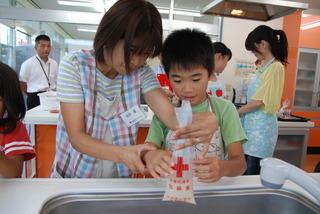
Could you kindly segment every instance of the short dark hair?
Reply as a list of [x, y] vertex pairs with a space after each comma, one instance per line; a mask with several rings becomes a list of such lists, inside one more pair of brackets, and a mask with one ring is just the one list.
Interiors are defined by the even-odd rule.
[[6, 116], [0, 119], [0, 133], [4, 134], [5, 133], [9, 133], [16, 128], [17, 121], [22, 120], [24, 117], [26, 112], [26, 108], [19, 81], [17, 73], [11, 68], [7, 65], [1, 62], [0, 63], [0, 96], [3, 98]]
[[255, 44], [260, 44], [262, 40], [264, 40], [268, 42], [271, 48], [271, 51], [274, 56], [277, 60], [281, 61], [284, 65], [288, 63], [287, 61], [288, 51], [288, 41], [285, 32], [281, 30], [277, 30], [273, 29], [268, 26], [264, 25], [260, 25], [250, 32], [247, 37], [245, 42], [245, 46], [248, 51], [255, 51], [259, 53]]
[[177, 30], [172, 32], [166, 39], [163, 45], [163, 49], [161, 54], [162, 58], [162, 62], [167, 76], [169, 76], [170, 70], [172, 67], [176, 67], [184, 69], [189, 70], [196, 68], [202, 67], [208, 70], [209, 77], [211, 75], [214, 65], [213, 51], [212, 42], [209, 36], [203, 32], [193, 29], [194, 30], [188, 29]]
[[214, 42], [213, 45], [214, 52], [215, 54], [220, 53], [221, 53], [222, 56], [226, 56], [226, 54], [229, 58], [228, 62], [232, 57], [232, 53], [231, 51], [224, 43], [220, 42]]
[[35, 40], [36, 44], [39, 44], [40, 40], [51, 41], [49, 36], [42, 34], [44, 35], [41, 35], [37, 36]]
[[108, 53], [112, 53], [118, 41], [123, 39], [125, 41], [124, 46], [124, 58], [127, 71], [129, 70], [130, 64], [130, 57], [133, 39], [137, 39], [137, 48], [134, 54], [142, 54], [147, 50], [152, 50], [153, 52], [150, 57], [155, 57], [161, 52], [162, 46], [162, 22], [160, 14], [154, 5], [144, 0], [119, 0], [113, 5], [103, 17], [97, 30], [94, 40], [94, 46], [95, 56], [97, 63], [105, 63], [103, 52], [105, 48]]

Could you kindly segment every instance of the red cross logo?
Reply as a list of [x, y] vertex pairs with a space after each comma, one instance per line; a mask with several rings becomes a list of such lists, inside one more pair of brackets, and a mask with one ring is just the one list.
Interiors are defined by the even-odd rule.
[[179, 157], [177, 158], [178, 162], [178, 163], [173, 166], [172, 169], [176, 170], [177, 171], [176, 176], [176, 177], [180, 177], [180, 178], [184, 177], [182, 175], [183, 171], [189, 170], [189, 165], [187, 164], [183, 164], [183, 157]]

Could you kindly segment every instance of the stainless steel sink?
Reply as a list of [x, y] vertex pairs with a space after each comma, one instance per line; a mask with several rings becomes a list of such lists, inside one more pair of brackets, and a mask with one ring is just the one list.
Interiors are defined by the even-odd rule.
[[120, 214], [124, 213], [143, 214], [162, 214], [166, 213], [201, 214], [229, 214], [233, 213], [238, 214], [313, 214], [320, 214], [320, 207], [315, 203], [306, 197], [298, 193], [284, 190], [276, 190], [261, 188], [254, 189], [217, 191], [203, 191], [195, 192], [196, 205], [179, 202], [162, 202], [163, 192], [141, 193], [123, 193], [119, 194], [111, 193], [105, 193], [93, 194], [89, 193], [67, 194], [55, 197], [47, 201], [40, 212], [42, 214], [101, 214]]

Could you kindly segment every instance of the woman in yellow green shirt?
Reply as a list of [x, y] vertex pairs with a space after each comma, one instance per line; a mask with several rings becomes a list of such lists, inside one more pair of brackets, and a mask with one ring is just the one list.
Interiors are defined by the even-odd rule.
[[237, 113], [242, 114], [242, 125], [249, 140], [243, 145], [247, 163], [247, 168], [246, 175], [260, 174], [260, 167], [259, 163], [262, 158], [272, 157], [277, 140], [278, 134], [278, 127], [276, 113], [280, 107], [280, 102], [284, 86], [284, 66], [287, 62], [288, 46], [287, 38], [285, 34], [282, 30], [275, 30], [265, 25], [261, 25], [254, 29], [248, 36], [245, 43], [246, 49], [252, 52], [257, 58], [260, 63], [258, 66], [258, 71], [250, 76], [248, 80], [248, 90], [247, 97], [248, 103], [239, 109]]

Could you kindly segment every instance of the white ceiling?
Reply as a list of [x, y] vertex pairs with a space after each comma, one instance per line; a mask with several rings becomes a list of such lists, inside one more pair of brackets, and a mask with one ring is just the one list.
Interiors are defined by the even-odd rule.
[[[44, 9], [56, 10], [71, 11], [91, 12], [96, 13], [102, 13], [96, 9], [92, 7], [69, 6], [65, 5], [61, 5], [57, 3], [57, 0], [17, 0], [18, 2], [22, 2], [27, 1], [39, 8]], [[77, 39], [92, 40], [94, 36], [94, 32], [79, 32], [77, 29], [80, 27], [85, 27], [94, 29], [98, 26], [87, 26], [74, 24], [58, 23], [59, 26], [72, 37]], [[204, 7], [208, 4], [214, 0], [174, 0], [174, 9], [189, 10], [199, 12]], [[153, 3], [156, 7], [161, 8], [169, 8], [171, 0], [149, 0], [149, 2]], [[98, 1], [103, 2], [103, 0], [69, 0], [67, 1], [84, 2], [91, 2]], [[105, 1], [111, 1], [107, 0]]]
[[[69, 6], [59, 5], [56, 0], [29, 0], [27, 1], [32, 2], [39, 6], [40, 8], [47, 9], [63, 10], [76, 11], [93, 12], [97, 12], [96, 10], [84, 7], [79, 7]], [[214, 0], [175, 0], [174, 3], [174, 8], [184, 9], [189, 10], [197, 10], [199, 11], [205, 6], [209, 3], [213, 1]], [[160, 7], [165, 7], [169, 9], [171, 0], [147, 0], [150, 2], [154, 4], [155, 6]], [[104, 0], [69, 0], [67, 1], [82, 2], [94, 2], [101, 1], [101, 2]], [[109, 0], [105, 0], [106, 2], [111, 1]]]
[[[27, 2], [35, 6], [36, 8], [53, 10], [72, 11], [88, 12], [100, 14], [98, 13], [102, 13], [96, 9], [92, 7], [85, 7], [73, 6], [59, 5], [56, 0], [15, 0], [23, 5]], [[98, 27], [96, 25], [86, 26], [75, 24], [57, 23], [63, 30], [73, 38], [77, 39], [92, 40], [94, 36], [95, 32], [81, 32], [77, 30], [81, 26], [85, 27], [94, 28]], [[174, 9], [181, 10], [189, 10], [197, 12], [202, 11], [200, 10], [214, 0], [174, 0]], [[147, 0], [152, 3], [158, 8], [169, 8], [171, 0]], [[309, 8], [313, 8], [320, 11], [320, 0], [296, 0], [297, 1], [302, 2], [309, 3]], [[84, 2], [101, 2], [105, 1], [107, 2], [109, 1], [114, 2], [114, 0], [69, 0], [67, 1]], [[295, 0], [289, 0], [294, 2]]]

